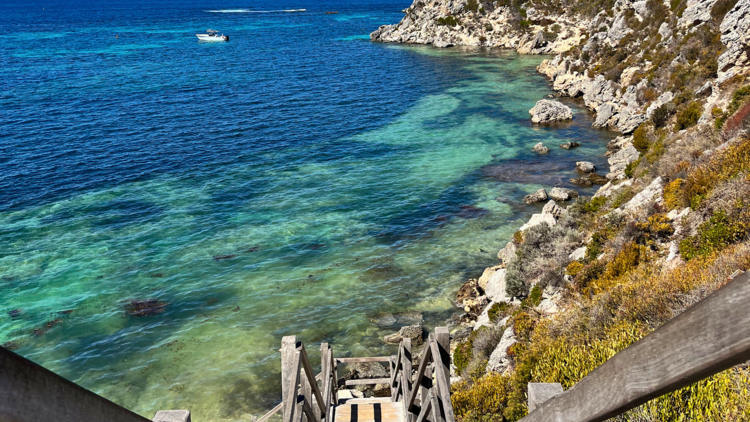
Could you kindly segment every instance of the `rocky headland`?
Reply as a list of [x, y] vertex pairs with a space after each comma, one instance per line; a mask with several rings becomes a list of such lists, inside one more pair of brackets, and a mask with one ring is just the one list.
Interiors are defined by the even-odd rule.
[[[518, 420], [526, 414], [525, 398], [527, 382], [561, 382], [566, 390], [613, 355], [676, 316], [750, 265], [750, 0], [689, 0], [543, 1], [415, 0], [398, 24], [382, 26], [370, 35], [373, 41], [424, 44], [442, 48], [459, 45], [511, 49], [521, 54], [555, 55], [540, 61], [537, 70], [548, 78], [556, 95], [574, 98], [595, 114], [593, 126], [622, 134], [607, 145], [608, 168], [600, 169], [588, 162], [571, 163], [572, 182], [582, 186], [601, 185], [591, 198], [581, 198], [575, 190], [552, 186], [529, 193], [522, 202], [537, 211], [497, 253], [499, 262], [464, 284], [456, 295], [456, 303], [465, 313], [453, 327], [453, 401], [456, 414], [461, 421]], [[627, 420], [742, 420], [750, 409], [748, 365], [741, 365], [694, 386], [651, 401], [625, 415]], [[565, 105], [542, 98], [530, 112], [532, 123], [549, 123], [575, 118]], [[541, 155], [550, 151], [542, 143], [528, 146]], [[573, 140], [560, 146], [566, 150], [580, 145]]]

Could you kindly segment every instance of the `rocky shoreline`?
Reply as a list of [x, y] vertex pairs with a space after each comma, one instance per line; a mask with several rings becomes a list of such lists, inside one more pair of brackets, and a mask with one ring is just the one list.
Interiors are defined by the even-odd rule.
[[[485, 269], [480, 278], [466, 281], [457, 293], [455, 304], [466, 312], [452, 328], [452, 383], [492, 373], [512, 374], [519, 342], [530, 340], [523, 318], [544, 321], [577, 306], [571, 295], [572, 285], [582, 283], [576, 272], [607, 267], [607, 260], [635, 253], [634, 266], [638, 264], [638, 254], [649, 254], [653, 266], [667, 271], [685, 263], [680, 247], [687, 237], [699, 235], [699, 225], [710, 218], [715, 209], [702, 210], [689, 201], [672, 197], [684, 184], [688, 169], [705, 166], [712, 154], [737, 147], [749, 130], [716, 132], [739, 106], [738, 96], [750, 66], [750, 0], [684, 0], [680, 2], [617, 0], [611, 8], [585, 13], [544, 8], [543, 2], [529, 2], [524, 10], [513, 3], [470, 0], [415, 0], [398, 24], [382, 26], [371, 34], [372, 41], [421, 44], [442, 48], [458, 45], [512, 49], [521, 54], [555, 54], [553, 58], [542, 60], [536, 70], [547, 77], [557, 95], [580, 99], [595, 115], [593, 126], [622, 134], [607, 145], [608, 168], [602, 177], [592, 163], [577, 162], [575, 170], [581, 175], [570, 181], [582, 186], [601, 185], [591, 199], [580, 200], [576, 191], [553, 186], [527, 195], [524, 204], [545, 203], [497, 254], [500, 263]], [[535, 125], [573, 119], [570, 109], [557, 101], [542, 99], [529, 112]], [[614, 240], [601, 233], [603, 226], [623, 231]], [[595, 227], [580, 228], [577, 221], [585, 213]], [[545, 155], [550, 149], [539, 142], [533, 150]], [[472, 358], [472, 351], [482, 349], [485, 359]], [[578, 147], [577, 141], [559, 146], [566, 149]], [[725, 203], [726, 212], [736, 212]]]

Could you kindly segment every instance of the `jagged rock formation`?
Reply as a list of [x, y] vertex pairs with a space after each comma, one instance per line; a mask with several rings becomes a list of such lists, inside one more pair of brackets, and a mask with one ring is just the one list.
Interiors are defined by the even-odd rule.
[[423, 1], [417, 0], [410, 7], [404, 10], [405, 16], [398, 24], [382, 26], [371, 34], [372, 41], [424, 44], [431, 44], [437, 47], [445, 47], [455, 45], [467, 45], [508, 48], [517, 50], [522, 54], [553, 54], [565, 51], [578, 44], [584, 34], [586, 24], [563, 15], [553, 16], [539, 12], [532, 8], [525, 10], [526, 18], [529, 23], [525, 31], [518, 31], [518, 19], [511, 7], [496, 5], [500, 2], [480, 2], [469, 0], [448, 1], [444, 0]]

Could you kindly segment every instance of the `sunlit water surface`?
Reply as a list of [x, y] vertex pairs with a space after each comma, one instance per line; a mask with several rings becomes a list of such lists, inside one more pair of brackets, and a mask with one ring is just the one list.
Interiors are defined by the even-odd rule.
[[[590, 117], [575, 104], [574, 123], [555, 127], [533, 127], [527, 109], [550, 92], [547, 82], [534, 71], [541, 58], [480, 49], [447, 49], [369, 43], [367, 34], [382, 24], [398, 21], [410, 1], [250, 2], [157, 0], [148, 2], [92, 1], [6, 4], [0, 24], [0, 343], [60, 374], [149, 418], [156, 409], [191, 408], [196, 421], [250, 420], [280, 400], [279, 347], [282, 335], [296, 335], [314, 350], [317, 343], [330, 341], [337, 355], [369, 356], [395, 352], [379, 340], [399, 327], [378, 326], [368, 318], [380, 312], [422, 311], [427, 329], [443, 323], [458, 311], [450, 301], [461, 282], [497, 262], [496, 252], [539, 206], [523, 206], [520, 198], [539, 187], [568, 186], [576, 161], [589, 160], [602, 167], [608, 133], [590, 130]], [[211, 26], [231, 36], [229, 43], [201, 44], [193, 35]], [[132, 300], [156, 300], [154, 315], [131, 316], [125, 311]], [[556, 145], [575, 138], [583, 147], [567, 152]], [[540, 140], [553, 150], [541, 157], [530, 150]]]

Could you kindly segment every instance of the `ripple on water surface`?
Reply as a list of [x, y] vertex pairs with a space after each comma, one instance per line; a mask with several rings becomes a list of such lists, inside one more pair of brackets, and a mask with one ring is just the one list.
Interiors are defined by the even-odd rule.
[[[200, 4], [181, 12], [188, 25], [160, 15], [172, 44], [149, 41], [154, 19], [115, 24], [136, 40], [96, 47], [51, 26], [44, 33], [32, 29], [0, 48], [11, 54], [35, 53], [13, 64], [46, 81], [36, 85], [21, 81], [0, 99], [17, 105], [11, 124], [14, 132], [0, 142], [11, 154], [0, 172], [3, 199], [0, 214], [0, 343], [149, 418], [157, 408], [191, 408], [197, 420], [245, 420], [272, 407], [280, 399], [278, 345], [283, 335], [296, 335], [307, 343], [331, 342], [337, 355], [381, 355], [395, 352], [379, 340], [397, 328], [374, 317], [380, 312], [420, 311], [430, 329], [455, 313], [451, 297], [462, 281], [496, 262], [496, 252], [537, 207], [520, 206], [522, 196], [541, 187], [568, 186], [576, 161], [587, 160], [603, 166], [607, 133], [591, 130], [589, 116], [574, 104], [574, 122], [554, 127], [531, 126], [527, 110], [550, 91], [545, 80], [533, 70], [541, 58], [475, 49], [448, 50], [358, 42], [364, 21], [397, 21], [399, 5], [360, 6], [344, 3], [324, 6], [342, 12], [334, 19], [311, 6], [303, 13], [259, 18], [250, 13], [206, 13]], [[220, 20], [209, 24], [239, 36], [239, 41], [215, 48], [197, 45], [191, 32], [207, 25], [206, 14]], [[539, 141], [551, 147], [550, 155], [536, 156], [530, 148]], [[566, 152], [555, 145], [575, 138], [583, 147]]]

